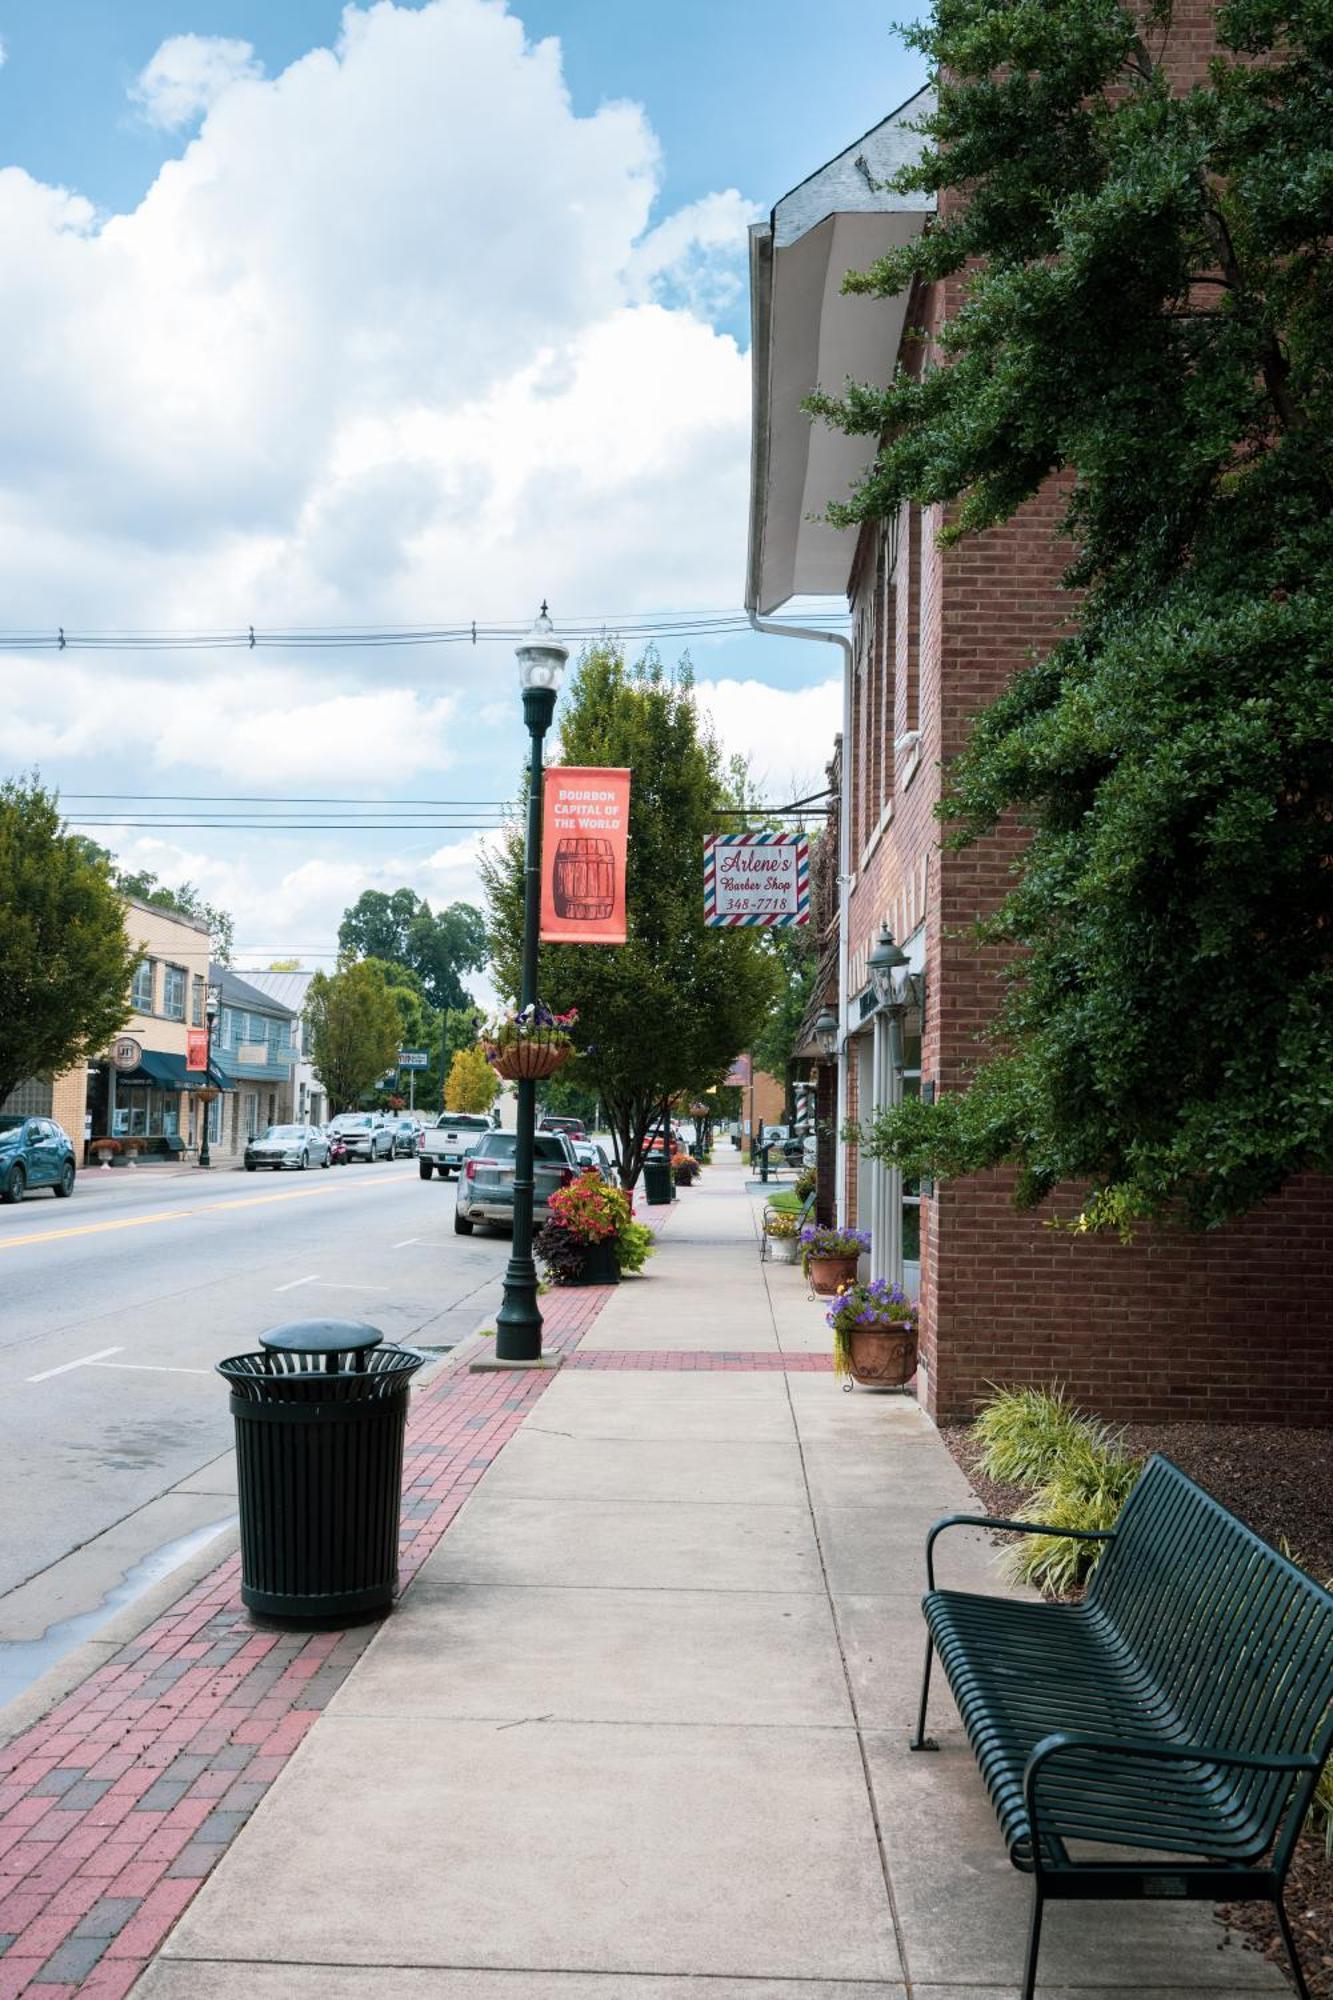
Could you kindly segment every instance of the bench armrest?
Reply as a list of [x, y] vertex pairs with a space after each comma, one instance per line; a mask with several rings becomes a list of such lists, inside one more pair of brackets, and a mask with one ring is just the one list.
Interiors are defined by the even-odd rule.
[[1319, 1770], [1321, 1760], [1311, 1754], [1295, 1755], [1244, 1752], [1216, 1746], [1166, 1743], [1153, 1739], [1108, 1736], [1060, 1730], [1042, 1739], [1034, 1748], [1025, 1766], [1023, 1779], [1025, 1803], [1035, 1846], [1036, 1832], [1037, 1781], [1048, 1763], [1068, 1752], [1104, 1754], [1150, 1762], [1192, 1763], [1294, 1776]]
[[927, 1586], [929, 1591], [935, 1591], [933, 1552], [936, 1538], [950, 1527], [969, 1526], [1030, 1534], [1040, 1534], [1095, 1541], [1107, 1541], [1114, 1538], [1114, 1531], [1092, 1531], [1058, 1527], [1045, 1524], [982, 1516], [960, 1514], [946, 1517], [935, 1523], [928, 1533], [926, 1548]]

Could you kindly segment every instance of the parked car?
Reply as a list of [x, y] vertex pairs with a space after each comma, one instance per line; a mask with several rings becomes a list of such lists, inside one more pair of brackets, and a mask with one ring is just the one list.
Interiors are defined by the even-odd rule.
[[584, 1121], [577, 1117], [557, 1115], [542, 1115], [536, 1129], [543, 1132], [556, 1131], [563, 1132], [572, 1139], [577, 1140], [586, 1138], [586, 1126]]
[[22, 1201], [29, 1190], [48, 1186], [58, 1198], [67, 1198], [73, 1191], [77, 1174], [73, 1144], [62, 1127], [49, 1118], [6, 1114], [0, 1117], [0, 1200], [10, 1205]]
[[389, 1120], [393, 1135], [393, 1157], [412, 1157], [416, 1155], [423, 1122], [413, 1114], [401, 1114]]
[[381, 1113], [348, 1113], [340, 1114], [331, 1121], [329, 1132], [344, 1139], [350, 1159], [376, 1160], [393, 1158], [394, 1132]]
[[613, 1163], [601, 1145], [592, 1141], [575, 1137], [572, 1141], [575, 1154], [583, 1170], [593, 1169], [610, 1185], [617, 1185]]
[[246, 1171], [256, 1171], [260, 1166], [278, 1170], [287, 1167], [304, 1170], [313, 1165], [326, 1168], [330, 1165], [329, 1142], [318, 1127], [300, 1123], [271, 1125], [262, 1135], [249, 1138], [245, 1147], [244, 1164]]
[[[466, 1158], [460, 1178], [454, 1217], [454, 1233], [470, 1236], [478, 1224], [512, 1225], [515, 1134], [501, 1131], [487, 1133]], [[580, 1168], [571, 1142], [564, 1133], [544, 1132], [534, 1135], [534, 1222], [539, 1226], [544, 1221], [550, 1195], [576, 1178]]]
[[419, 1175], [424, 1180], [430, 1180], [434, 1171], [445, 1181], [462, 1168], [463, 1162], [484, 1135], [492, 1130], [491, 1119], [483, 1114], [444, 1112], [433, 1127], [426, 1127], [419, 1135], [418, 1146]]

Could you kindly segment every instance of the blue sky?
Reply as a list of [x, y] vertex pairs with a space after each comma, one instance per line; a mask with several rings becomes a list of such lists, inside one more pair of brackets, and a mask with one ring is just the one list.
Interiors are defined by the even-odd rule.
[[[894, 39], [883, 0], [513, 0], [434, 0], [343, 9], [316, 0], [0, 0], [0, 168], [0, 222], [13, 324], [0, 334], [0, 586], [10, 629], [199, 627], [526, 615], [530, 597], [582, 612], [733, 606], [741, 597], [748, 418], [744, 224], [918, 87], [920, 60]], [[1, 659], [0, 771], [38, 767], [64, 790], [503, 796], [521, 752], [506, 650], [466, 657], [63, 656]], [[126, 855], [233, 905], [247, 956], [330, 946], [340, 909], [364, 886], [408, 879], [438, 900], [475, 892], [475, 845], [416, 838], [149, 832], [127, 824], [104, 835]], [[830, 654], [748, 636], [692, 649], [724, 745], [749, 751], [774, 789], [816, 777], [830, 748]]]

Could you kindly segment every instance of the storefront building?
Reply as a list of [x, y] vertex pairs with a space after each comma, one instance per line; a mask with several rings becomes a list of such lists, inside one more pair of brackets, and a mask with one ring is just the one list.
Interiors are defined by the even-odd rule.
[[[920, 370], [943, 362], [934, 336], [958, 303], [955, 283], [925, 288], [910, 300], [910, 323], [928, 337], [903, 346], [909, 302], [843, 295], [840, 282], [928, 224], [928, 198], [896, 196], [887, 184], [919, 139], [909, 128], [929, 103], [924, 92], [787, 196], [751, 234], [754, 418], [747, 604], [759, 630], [776, 628], [790, 599], [832, 598], [851, 629], [829, 633], [843, 661], [843, 725], [838, 757], [831, 928], [822, 935], [819, 979], [798, 1052], [814, 1061], [825, 1134], [907, 1095], [960, 1088], [981, 1054], [980, 1038], [999, 1001], [999, 955], [975, 944], [970, 927], [1009, 887], [1015, 837], [1002, 835], [961, 853], [941, 852], [936, 814], [943, 769], [964, 745], [970, 722], [1034, 653], [1049, 649], [1069, 602], [1056, 590], [1066, 555], [1055, 537], [1060, 498], [1047, 491], [1004, 527], [941, 551], [938, 512], [911, 507], [858, 533], [835, 530], [819, 517], [827, 501], [844, 496], [871, 460], [876, 444], [811, 424], [800, 403], [816, 386], [838, 393], [848, 379], [885, 385], [898, 364]], [[829, 1136], [821, 1203], [872, 1232], [874, 1274], [898, 1279], [921, 1303], [920, 1401], [939, 1419], [968, 1415], [991, 1383], [1065, 1383], [1075, 1398], [1110, 1418], [1149, 1416], [1329, 1423], [1333, 1405], [1333, 1185], [1310, 1175], [1233, 1227], [1204, 1236], [1145, 1228], [1133, 1245], [1072, 1237], [1013, 1207], [1010, 1177], [991, 1173], [944, 1186], [914, 1185]], [[831, 1028], [824, 1048], [814, 1030], [821, 1013]]]
[[131, 899], [126, 902], [125, 927], [142, 952], [132, 977], [129, 1016], [112, 1050], [87, 1067], [86, 1109], [77, 1129], [87, 1142], [109, 1137], [117, 1142], [116, 1162], [138, 1155], [196, 1156], [202, 1135], [205, 1100], [200, 1093], [229, 1088], [217, 1068], [205, 1071], [198, 1039], [206, 1030], [209, 930], [204, 922]]
[[244, 976], [251, 986], [292, 1011], [292, 1046], [294, 1058], [294, 1117], [300, 1122], [323, 1125], [333, 1114], [326, 1091], [309, 1058], [303, 1016], [309, 986], [315, 975], [312, 970], [299, 969], [285, 972], [247, 972]]
[[209, 976], [220, 998], [220, 1009], [213, 1042], [214, 1063], [225, 1082], [226, 1094], [211, 1106], [210, 1148], [216, 1163], [242, 1158], [247, 1140], [264, 1132], [268, 1126], [294, 1119], [294, 1072], [296, 1057], [293, 1034], [297, 1019], [294, 1010], [227, 967], [214, 963]]

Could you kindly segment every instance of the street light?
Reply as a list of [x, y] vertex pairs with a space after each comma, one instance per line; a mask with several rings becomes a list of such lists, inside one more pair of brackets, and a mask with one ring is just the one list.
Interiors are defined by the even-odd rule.
[[880, 1007], [890, 1005], [894, 1000], [895, 975], [909, 965], [908, 955], [895, 942], [890, 928], [885, 924], [881, 928], [877, 942], [869, 957], [868, 967], [871, 984]]
[[814, 1037], [821, 1054], [827, 1059], [833, 1057], [836, 1050], [838, 1031], [838, 1020], [827, 1003], [822, 1009], [814, 1024]]
[[[531, 739], [525, 850], [524, 917], [520, 1012], [536, 1005], [537, 991], [541, 872], [543, 739], [554, 715], [556, 696], [569, 651], [556, 639], [545, 601], [530, 634], [516, 647], [524, 717]], [[536, 1079], [521, 1076], [517, 1082], [517, 1122], [513, 1192], [513, 1231], [511, 1255], [505, 1271], [503, 1302], [497, 1314], [495, 1352], [496, 1362], [533, 1365], [542, 1358], [542, 1318], [537, 1303], [538, 1279], [532, 1252], [536, 1094]]]
[[[213, 1087], [211, 1077], [211, 1055], [213, 1032], [220, 1009], [220, 992], [217, 986], [209, 986], [205, 997], [206, 1049], [205, 1078], [206, 1089], [211, 1091]], [[203, 1127], [198, 1163], [201, 1169], [211, 1169], [211, 1157], [209, 1135], [212, 1097], [205, 1097]]]

